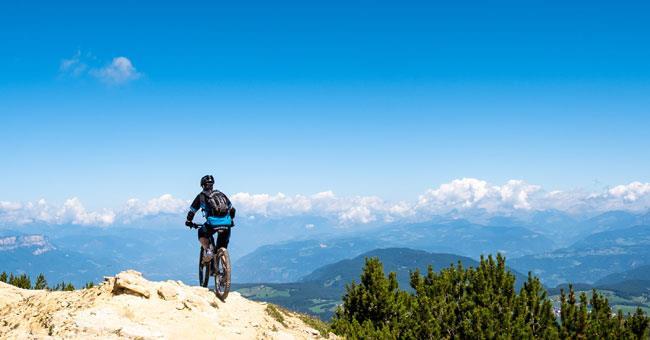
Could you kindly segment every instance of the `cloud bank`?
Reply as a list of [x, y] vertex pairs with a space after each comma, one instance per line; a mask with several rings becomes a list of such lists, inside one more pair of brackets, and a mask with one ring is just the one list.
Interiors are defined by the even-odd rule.
[[114, 224], [116, 215], [113, 211], [107, 209], [97, 212], [91, 212], [87, 211], [79, 199], [75, 197], [67, 200], [60, 206], [54, 206], [41, 199], [36, 202], [19, 203], [13, 202], [0, 201], [0, 222], [18, 224], [27, 224], [37, 222], [41, 222], [51, 224], [62, 224], [67, 223], [81, 225], [95, 225], [104, 226]]
[[[650, 209], [650, 183], [635, 182], [615, 186], [599, 192], [585, 192], [580, 190], [564, 191], [548, 191], [538, 185], [533, 185], [521, 180], [510, 180], [498, 186], [483, 180], [472, 178], [461, 178], [427, 190], [412, 202], [390, 202], [376, 196], [339, 197], [332, 190], [309, 195], [262, 194], [238, 193], [229, 195], [240, 216], [280, 217], [310, 215], [326, 217], [345, 225], [391, 222], [402, 220], [415, 220], [453, 213], [457, 216], [480, 211], [486, 214], [503, 215], [549, 210], [558, 210], [573, 214], [596, 213], [613, 210], [640, 212]], [[27, 224], [37, 222], [56, 224], [66, 224], [106, 226], [118, 223], [123, 224], [133, 223], [144, 218], [166, 214], [182, 216], [188, 209], [190, 201], [166, 194], [146, 201], [130, 199], [117, 209], [104, 209], [100, 211], [87, 211], [78, 198], [70, 198], [60, 205], [50, 204], [43, 199], [33, 202], [22, 202], [0, 201], [0, 223]]]

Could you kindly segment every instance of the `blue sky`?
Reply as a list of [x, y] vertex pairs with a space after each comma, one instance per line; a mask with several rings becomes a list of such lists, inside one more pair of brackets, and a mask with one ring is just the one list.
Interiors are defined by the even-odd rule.
[[[76, 195], [90, 208], [118, 206], [131, 196], [145, 199], [167, 193], [189, 199], [198, 188], [198, 178], [212, 172], [225, 192], [309, 194], [330, 189], [340, 195], [377, 195], [385, 198], [414, 199], [425, 190], [457, 178], [475, 177], [499, 184], [516, 177], [551, 189], [598, 188], [637, 181], [650, 182], [650, 156], [650, 27], [647, 3], [553, 2], [462, 2], [453, 4], [425, 2], [243, 2], [233, 3], [207, 2], [150, 3], [113, 1], [104, 3], [20, 1], [0, 4], [0, 201], [26, 201], [43, 197], [56, 202]], [[115, 58], [126, 58], [132, 67], [124, 79], [111, 78]], [[71, 60], [84, 67], [77, 72], [62, 65]]]

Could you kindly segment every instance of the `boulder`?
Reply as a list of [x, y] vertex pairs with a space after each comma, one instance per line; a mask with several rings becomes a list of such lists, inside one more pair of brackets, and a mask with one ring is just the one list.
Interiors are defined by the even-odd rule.
[[114, 292], [117, 294], [121, 293], [125, 293], [135, 295], [139, 295], [148, 298], [152, 295], [149, 290], [149, 282], [143, 278], [141, 273], [133, 270], [127, 270], [120, 273], [116, 275], [114, 283]]

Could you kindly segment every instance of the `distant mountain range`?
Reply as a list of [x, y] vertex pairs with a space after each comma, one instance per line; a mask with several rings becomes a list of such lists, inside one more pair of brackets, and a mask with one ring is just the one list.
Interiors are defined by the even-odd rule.
[[495, 254], [499, 252], [511, 257], [542, 252], [554, 249], [553, 243], [550, 239], [524, 228], [516, 227], [484, 226], [461, 220], [444, 223], [423, 223], [390, 225], [358, 233], [352, 237], [326, 237], [319, 239], [292, 241], [261, 247], [238, 260], [235, 264], [234, 280], [238, 282], [276, 282], [294, 282], [321, 266], [344, 259], [351, 258], [372, 249], [390, 247], [405, 247], [434, 252], [442, 252], [477, 258], [482, 254]]
[[[29, 274], [33, 279], [41, 272], [45, 273], [50, 281], [67, 280], [76, 285], [81, 285], [89, 281], [98, 282], [106, 275], [128, 269], [135, 269], [156, 280], [175, 279], [194, 285], [197, 279], [197, 266], [199, 247], [196, 230], [190, 230], [180, 223], [173, 226], [171, 216], [159, 216], [144, 227], [118, 226], [104, 228], [72, 225], [32, 225], [9, 229], [0, 229], [0, 271]], [[251, 221], [241, 222], [233, 229], [229, 250], [233, 261], [262, 244], [288, 238], [292, 233], [317, 237], [325, 230], [334, 228], [324, 219], [304, 217], [295, 217], [284, 221], [271, 219], [257, 219], [259, 223]], [[284, 232], [276, 232], [279, 228]]]
[[[608, 275], [598, 280], [594, 285], [611, 285], [627, 281], [635, 280], [640, 281], [646, 281], [650, 282], [650, 265], [643, 265], [630, 270], [613, 274]], [[650, 287], [650, 285], [647, 286]]]
[[[609, 291], [614, 293], [621, 298], [630, 300], [626, 304], [632, 306], [640, 306], [645, 307], [646, 311], [650, 310], [650, 265], [644, 265], [629, 270], [608, 275], [591, 284], [582, 283], [574, 284], [574, 290], [587, 290], [596, 289], [600, 291]], [[560, 289], [568, 290], [568, 284], [563, 284], [551, 290], [551, 294], [559, 294]]]
[[[356, 256], [376, 248], [403, 247], [439, 253], [450, 253], [477, 259], [480, 254], [505, 253], [509, 264], [523, 273], [532, 270], [551, 286], [568, 281], [593, 283], [609, 274], [625, 271], [646, 264], [646, 244], [643, 227], [635, 234], [632, 227], [650, 219], [650, 215], [613, 211], [586, 218], [550, 210], [524, 213], [513, 216], [495, 216], [479, 210], [467, 216], [474, 221], [485, 221], [480, 224], [457, 218], [454, 214], [433, 218], [429, 222], [376, 224], [340, 227], [337, 222], [322, 217], [303, 215], [283, 218], [242, 216], [233, 232], [229, 249], [233, 263], [233, 279], [237, 282], [295, 282], [319, 267]], [[45, 225], [31, 224], [12, 228], [0, 227], [0, 269], [19, 273], [26, 272], [34, 278], [39, 272], [50, 273], [51, 280], [65, 279], [77, 284], [101, 280], [103, 275], [127, 268], [134, 268], [157, 280], [179, 279], [191, 284], [196, 281], [197, 248], [196, 231], [190, 231], [181, 224], [183, 216], [168, 214], [141, 220], [142, 226], [124, 225], [104, 228], [70, 225]]]
[[[4, 230], [0, 239], [4, 245], [0, 247], [0, 271], [29, 274], [33, 279], [42, 272], [52, 284], [64, 280], [79, 286], [90, 281], [97, 282], [102, 281], [104, 275], [131, 268], [144, 272], [149, 276], [157, 280], [168, 279], [180, 279], [190, 283], [196, 280], [196, 267], [198, 256], [198, 244], [195, 234], [182, 229], [162, 231], [147, 229], [108, 228], [104, 229], [73, 226], [69, 227], [47, 227], [31, 228], [32, 232], [40, 230], [41, 234], [26, 235], [19, 232]], [[17, 240], [13, 246], [9, 246], [12, 239]]]
[[633, 226], [650, 224], [650, 212], [643, 214], [638, 214], [622, 211], [610, 211], [589, 217], [584, 217], [574, 216], [562, 211], [554, 210], [546, 210], [544, 211], [537, 211], [517, 216], [494, 216], [486, 219], [485, 225], [494, 225], [523, 227], [546, 236], [553, 240], [559, 246], [566, 247], [590, 235], [601, 232], [628, 228]]
[[514, 268], [521, 271], [530, 270], [541, 278], [546, 285], [553, 286], [568, 282], [579, 282], [592, 284], [600, 279], [612, 274], [627, 271], [642, 266], [650, 264], [650, 224], [619, 229], [617, 228], [591, 235], [566, 248], [558, 249], [554, 251], [511, 259], [509, 263]]
[[16, 234], [18, 235], [6, 236], [4, 237], [0, 236], [0, 252], [5, 252], [23, 248], [33, 249], [32, 252], [33, 255], [38, 255], [53, 250], [54, 248], [46, 239], [43, 235], [30, 235]]

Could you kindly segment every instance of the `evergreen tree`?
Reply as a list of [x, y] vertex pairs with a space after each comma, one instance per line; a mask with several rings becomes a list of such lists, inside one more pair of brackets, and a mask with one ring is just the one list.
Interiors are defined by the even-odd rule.
[[448, 310], [447, 306], [440, 297], [433, 294], [428, 294], [427, 291], [431, 289], [435, 282], [437, 274], [433, 270], [433, 266], [428, 266], [427, 277], [422, 277], [420, 273], [417, 269], [411, 275], [410, 285], [416, 292], [415, 297], [412, 304], [414, 313], [413, 318], [416, 324], [412, 329], [413, 337], [421, 339], [436, 339], [442, 337], [440, 321], [441, 315], [445, 315]]
[[568, 298], [565, 294], [563, 288], [561, 291], [561, 323], [560, 336], [564, 339], [573, 339], [578, 338], [579, 330], [579, 317], [578, 308], [576, 304], [575, 292], [574, 291], [572, 285], [569, 285], [569, 293]]
[[51, 290], [56, 291], [63, 291], [66, 285], [67, 284], [63, 281], [61, 282], [56, 284]]
[[644, 313], [641, 308], [637, 308], [636, 312], [626, 320], [626, 328], [631, 335], [631, 338], [636, 339], [646, 339], [650, 336], [649, 332], [649, 328], [650, 320]]
[[30, 277], [26, 274], [22, 274], [21, 276], [22, 280], [22, 287], [20, 288], [28, 289], [32, 289], [32, 286]]
[[586, 332], [588, 338], [606, 338], [616, 333], [616, 319], [612, 317], [612, 311], [608, 301], [604, 296], [600, 294], [593, 288], [590, 302], [591, 310], [589, 314], [589, 323]]
[[407, 293], [399, 290], [395, 273], [390, 273], [388, 278], [385, 277], [382, 264], [378, 258], [367, 258], [364, 267], [359, 285], [353, 282], [346, 287], [346, 293], [343, 298], [343, 305], [337, 311], [334, 318], [332, 327], [338, 332], [352, 338], [383, 338], [388, 335], [400, 337], [401, 317], [408, 317], [406, 307]]
[[8, 281], [8, 283], [22, 289], [31, 289], [31, 281], [28, 275], [26, 274], [22, 274], [18, 276], [14, 276], [11, 272]]
[[587, 330], [589, 317], [588, 310], [588, 300], [586, 295], [583, 291], [579, 297], [579, 301], [577, 318], [577, 322], [575, 322], [576, 327], [575, 332], [575, 337], [580, 339], [584, 338]]
[[3, 271], [0, 275], [0, 282], [2, 282], [7, 283], [8, 278], [6, 272]]
[[52, 288], [52, 290], [57, 291], [72, 291], [76, 289], [72, 283], [65, 283], [65, 281], [61, 281], [63, 282], [59, 283]]
[[607, 330], [608, 336], [609, 338], [618, 339], [623, 339], [627, 338], [628, 339], [632, 338], [631, 332], [628, 331], [625, 326], [625, 318], [623, 314], [622, 310], [619, 309], [615, 318], [612, 319], [612, 325], [611, 329]]
[[34, 285], [34, 289], [38, 289], [38, 290], [47, 288], [47, 282], [45, 277], [43, 273], [39, 274]]
[[540, 338], [547, 339], [558, 338], [559, 334], [558, 326], [556, 322], [551, 302], [547, 297], [547, 293], [539, 279], [535, 277], [529, 271], [527, 280], [524, 284], [520, 291], [514, 311], [514, 317], [516, 324], [513, 334], [515, 338]]

